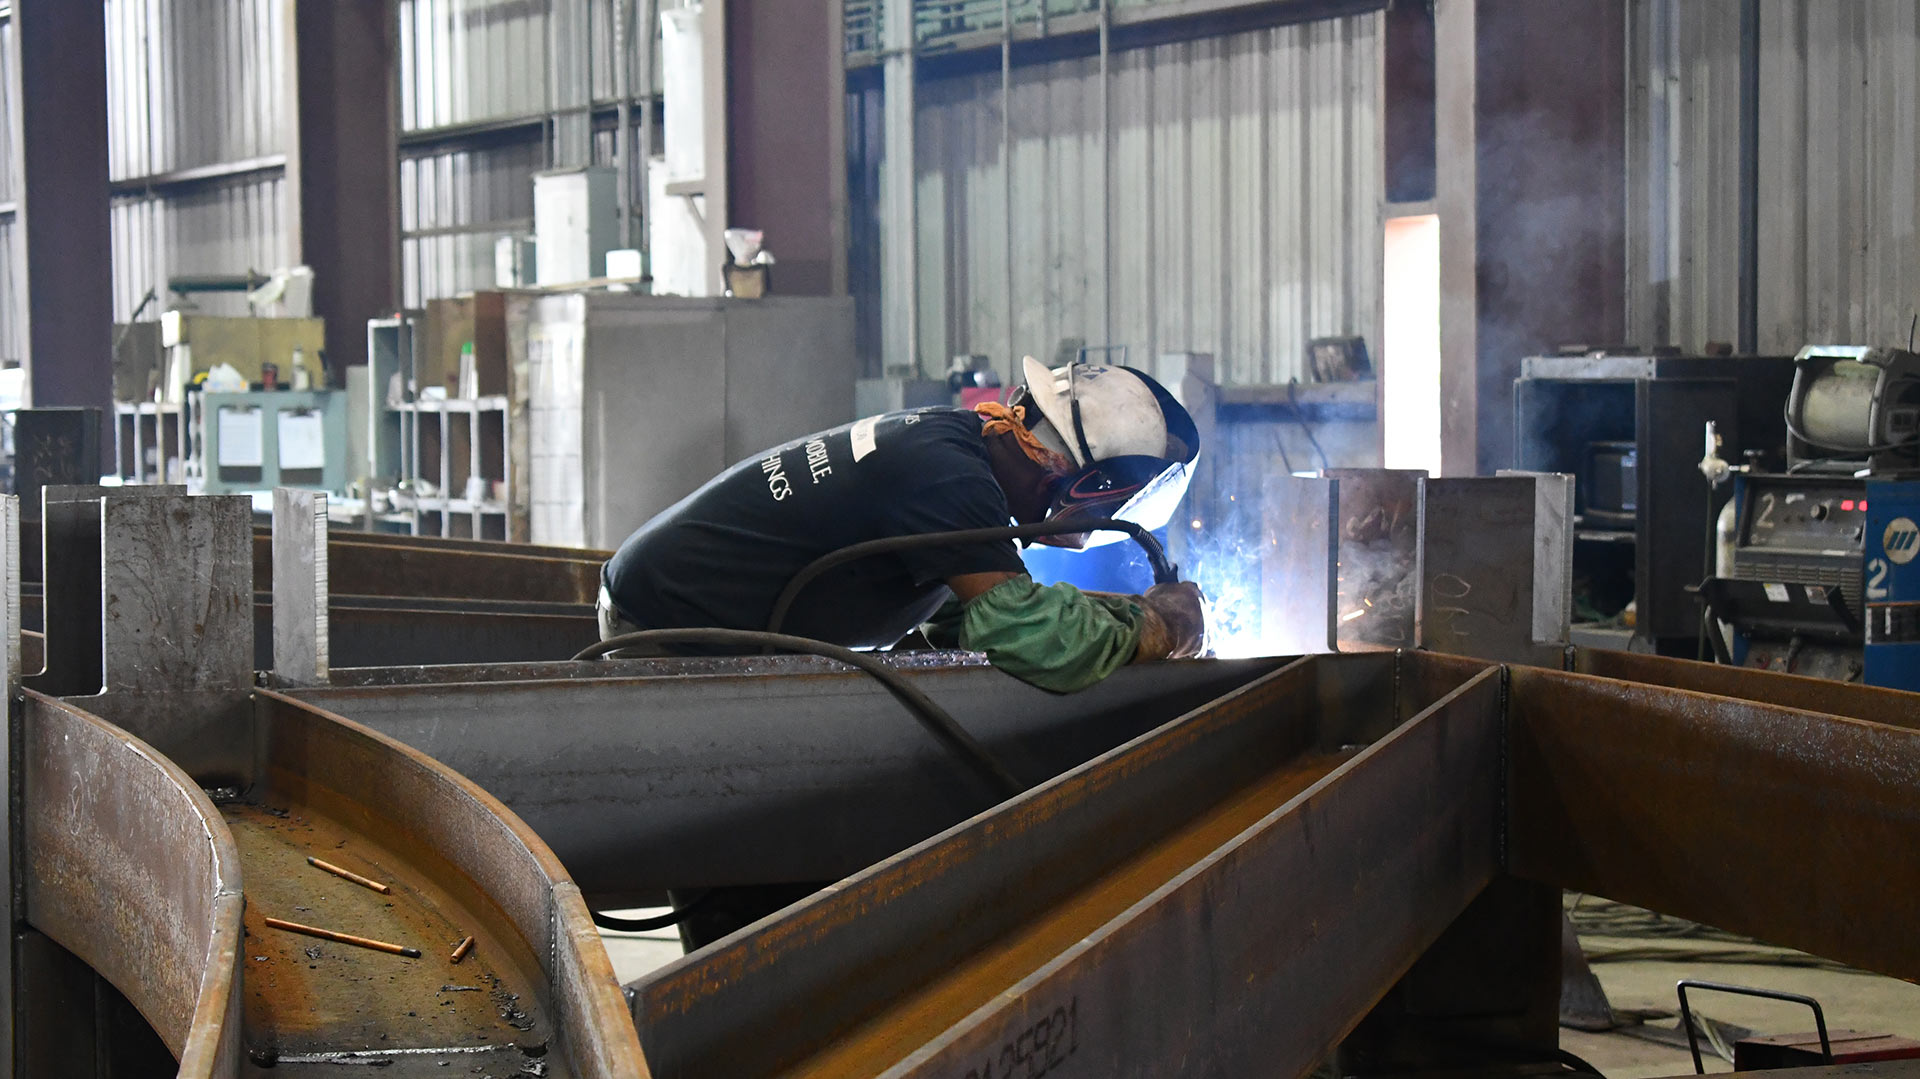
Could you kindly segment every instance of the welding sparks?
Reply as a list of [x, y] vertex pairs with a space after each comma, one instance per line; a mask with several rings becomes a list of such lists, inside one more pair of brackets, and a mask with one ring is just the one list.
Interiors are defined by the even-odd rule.
[[1343, 623], [1351, 622], [1362, 617], [1365, 613], [1364, 608], [1357, 608], [1354, 610], [1346, 613], [1340, 616], [1339, 621]]

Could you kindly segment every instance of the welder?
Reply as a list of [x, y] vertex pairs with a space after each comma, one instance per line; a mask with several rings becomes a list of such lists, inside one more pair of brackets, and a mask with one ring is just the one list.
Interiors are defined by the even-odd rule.
[[[764, 630], [781, 593], [800, 570], [824, 555], [866, 540], [1027, 524], [1117, 518], [1155, 529], [1164, 524], [1186, 489], [1199, 448], [1195, 424], [1181, 405], [1151, 377], [1130, 367], [1079, 363], [1053, 369], [1027, 357], [1024, 382], [1007, 401], [964, 409], [936, 407], [883, 414], [807, 437], [738, 463], [641, 527], [623, 543], [603, 569], [599, 604], [602, 639], [638, 630], [702, 627]], [[1067, 693], [1093, 685], [1124, 664], [1197, 655], [1205, 649], [1205, 601], [1195, 584], [1159, 583], [1139, 596], [1084, 592], [1069, 584], [1039, 585], [1027, 572], [1013, 542], [1001, 538], [875, 555], [829, 569], [794, 597], [781, 631], [858, 649], [888, 649], [922, 624], [931, 644], [981, 651], [998, 668], [1041, 688]], [[1086, 532], [1041, 540], [1071, 547], [1125, 539], [1120, 532]]]

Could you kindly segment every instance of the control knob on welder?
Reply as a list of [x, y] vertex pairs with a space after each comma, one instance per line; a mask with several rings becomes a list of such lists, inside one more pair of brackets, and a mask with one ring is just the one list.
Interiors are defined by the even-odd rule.
[[1823, 521], [1828, 518], [1830, 511], [1830, 503], [1822, 502], [1814, 505], [1810, 511], [1812, 519], [1816, 521]]

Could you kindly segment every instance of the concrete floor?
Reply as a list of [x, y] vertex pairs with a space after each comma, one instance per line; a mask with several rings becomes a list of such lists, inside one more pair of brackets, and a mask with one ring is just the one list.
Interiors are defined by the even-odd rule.
[[[1858, 972], [1698, 960], [1674, 961], [1638, 958], [1626, 961], [1598, 961], [1592, 966], [1616, 1012], [1654, 1009], [1677, 1014], [1675, 983], [1684, 977], [1780, 990], [1811, 996], [1821, 1002], [1831, 1030], [1893, 1033], [1920, 1039], [1920, 986], [1891, 978]], [[1596, 1066], [1609, 1079], [1640, 1079], [1693, 1074], [1691, 1058], [1684, 1046], [1661, 1045], [1621, 1031], [1594, 1034], [1562, 1028], [1561, 1046]], [[1695, 1010], [1714, 1020], [1746, 1027], [1762, 1034], [1812, 1031], [1812, 1014], [1801, 1006], [1716, 994], [1691, 994]], [[623, 984], [680, 957], [682, 950], [676, 930], [665, 929], [640, 934], [601, 931], [618, 977]], [[1715, 942], [1606, 938], [1582, 942], [1590, 954], [1625, 948], [1709, 952], [1717, 950], [1798, 955], [1787, 950], [1720, 944]], [[1708, 1072], [1727, 1072], [1731, 1066], [1702, 1049]], [[628, 918], [654, 917], [661, 909], [610, 912]], [[1648, 1026], [1677, 1030], [1677, 1019], [1649, 1020]]]
[[[1616, 1013], [1634, 1009], [1656, 1009], [1677, 1013], [1676, 983], [1684, 977], [1785, 991], [1813, 997], [1823, 1006], [1830, 1032], [1838, 1030], [1898, 1034], [1920, 1040], [1920, 987], [1905, 981], [1861, 972], [1740, 963], [1717, 963], [1691, 958], [1681, 961], [1638, 959], [1592, 965]], [[1659, 1045], [1621, 1031], [1595, 1035], [1562, 1028], [1561, 1046], [1591, 1063], [1610, 1079], [1635, 1079], [1693, 1074], [1692, 1059], [1684, 1046]], [[1813, 1014], [1804, 1006], [1694, 990], [1689, 995], [1693, 1009], [1712, 1020], [1747, 1027], [1759, 1035], [1814, 1031]], [[1705, 942], [1640, 941], [1610, 937], [1604, 941], [1582, 941], [1589, 954], [1626, 945], [1673, 948], [1704, 952], [1721, 950], [1799, 955], [1787, 950], [1709, 944]], [[1730, 1064], [1702, 1050], [1708, 1072], [1730, 1072]], [[1651, 1020], [1648, 1025], [1678, 1031], [1677, 1019]]]
[[[625, 933], [601, 929], [601, 938], [609, 953], [618, 981], [625, 984], [680, 957], [683, 952], [677, 929], [669, 928], [642, 933]], [[619, 917], [635, 919], [653, 917], [667, 912], [667, 908], [643, 908], [603, 912]]]

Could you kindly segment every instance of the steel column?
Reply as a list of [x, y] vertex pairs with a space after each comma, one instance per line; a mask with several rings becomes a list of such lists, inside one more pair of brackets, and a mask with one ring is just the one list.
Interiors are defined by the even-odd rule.
[[366, 320], [391, 312], [398, 300], [398, 220], [397, 107], [394, 76], [398, 22], [393, 0], [280, 0], [286, 5], [289, 148], [287, 166], [288, 258], [313, 267], [313, 314], [325, 320], [328, 381], [343, 386], [347, 366], [366, 362]]
[[18, 312], [24, 320], [29, 403], [36, 406], [90, 406], [111, 415], [113, 305], [112, 301], [105, 16], [103, 5], [52, 0], [23, 0], [12, 5], [15, 128], [21, 141], [18, 156], [20, 186], [15, 223], [24, 236], [16, 243], [15, 280], [24, 284], [25, 295]]

